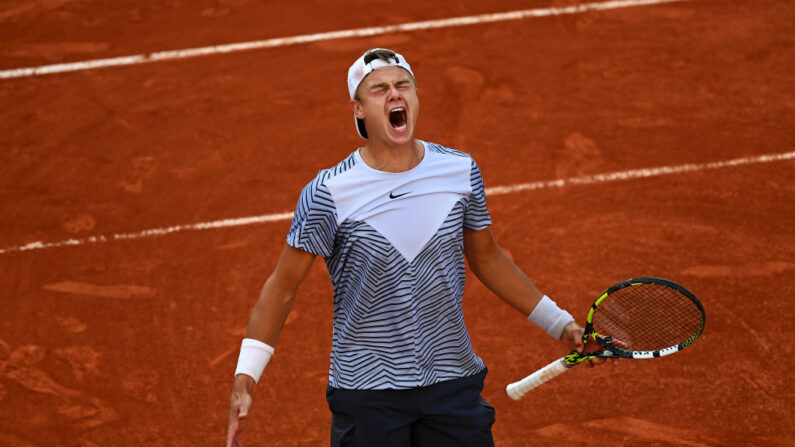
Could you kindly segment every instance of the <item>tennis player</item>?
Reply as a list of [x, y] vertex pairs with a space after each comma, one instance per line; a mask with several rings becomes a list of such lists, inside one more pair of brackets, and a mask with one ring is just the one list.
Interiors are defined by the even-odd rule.
[[268, 363], [299, 286], [317, 255], [324, 258], [334, 290], [333, 337], [326, 399], [332, 413], [331, 446], [493, 446], [494, 409], [481, 396], [487, 371], [483, 361], [473, 352], [462, 311], [466, 259], [475, 275], [495, 294], [569, 348], [582, 349], [583, 328], [539, 290], [499, 247], [490, 230], [491, 221], [479, 167], [470, 155], [413, 137], [419, 110], [417, 82], [405, 57], [387, 49], [372, 49], [357, 59], [348, 71], [348, 89], [356, 128], [367, 143], [334, 167], [323, 170], [303, 189], [277, 266], [264, 285], [250, 317], [247, 334], [242, 343], [230, 405], [227, 446], [241, 446], [241, 431], [252, 404], [251, 390]]

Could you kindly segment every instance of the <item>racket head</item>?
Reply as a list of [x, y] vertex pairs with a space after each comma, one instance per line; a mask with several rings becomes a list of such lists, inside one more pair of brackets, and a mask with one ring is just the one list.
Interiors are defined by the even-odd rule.
[[593, 303], [586, 320], [585, 337], [595, 339], [606, 350], [595, 354], [599, 357], [654, 358], [678, 352], [694, 342], [703, 331], [706, 319], [704, 307], [694, 294], [682, 286], [670, 280], [652, 277], [638, 277], [621, 282], [610, 287]]

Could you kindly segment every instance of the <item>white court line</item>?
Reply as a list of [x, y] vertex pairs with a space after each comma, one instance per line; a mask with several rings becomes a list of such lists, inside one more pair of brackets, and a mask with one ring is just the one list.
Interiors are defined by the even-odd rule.
[[[689, 164], [621, 171], [611, 173], [535, 182], [486, 188], [486, 196], [492, 196], [532, 190], [558, 188], [570, 185], [585, 185], [646, 178], [683, 173], [789, 160], [795, 159], [795, 151], [791, 152], [748, 157], [698, 164]], [[138, 232], [93, 236], [81, 239], [72, 239], [56, 242], [33, 242], [23, 245], [0, 249], [0, 254], [91, 244], [113, 241], [139, 239], [166, 235], [178, 232], [214, 229], [244, 226], [292, 219], [293, 212], [282, 213], [220, 220], [215, 221], [144, 230]]]
[[526, 183], [508, 186], [499, 186], [491, 188], [486, 188], [486, 195], [497, 195], [530, 190], [560, 187], [571, 185], [591, 184], [651, 177], [697, 171], [717, 169], [728, 167], [788, 160], [795, 158], [795, 152], [786, 152], [788, 153], [772, 154], [699, 164], [690, 164], [622, 171], [612, 173], [545, 181]]
[[152, 53], [76, 62], [4, 70], [0, 71], [0, 79], [16, 78], [94, 69], [97, 68], [132, 65], [228, 53], [322, 41], [359, 37], [366, 37], [401, 32], [425, 30], [496, 22], [577, 13], [678, 2], [687, 0], [614, 0], [561, 7], [552, 7], [487, 14], [374, 27], [329, 32], [270, 39], [188, 49], [154, 52]]

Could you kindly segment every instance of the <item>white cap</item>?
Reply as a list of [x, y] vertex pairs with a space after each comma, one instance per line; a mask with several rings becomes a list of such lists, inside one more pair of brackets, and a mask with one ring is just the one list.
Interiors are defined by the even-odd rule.
[[[356, 60], [349, 69], [347, 81], [351, 100], [355, 97], [357, 89], [366, 76], [376, 69], [392, 66], [397, 66], [405, 69], [414, 77], [413, 73], [410, 66], [403, 56], [391, 50], [380, 48], [375, 48], [369, 50]], [[368, 139], [364, 121], [354, 116], [357, 131], [362, 138]]]

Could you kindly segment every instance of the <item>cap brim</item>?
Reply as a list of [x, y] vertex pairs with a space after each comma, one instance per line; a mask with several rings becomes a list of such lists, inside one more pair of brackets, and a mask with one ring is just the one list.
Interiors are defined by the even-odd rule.
[[354, 116], [356, 128], [359, 135], [364, 139], [368, 139], [367, 131], [365, 125], [364, 121]]

